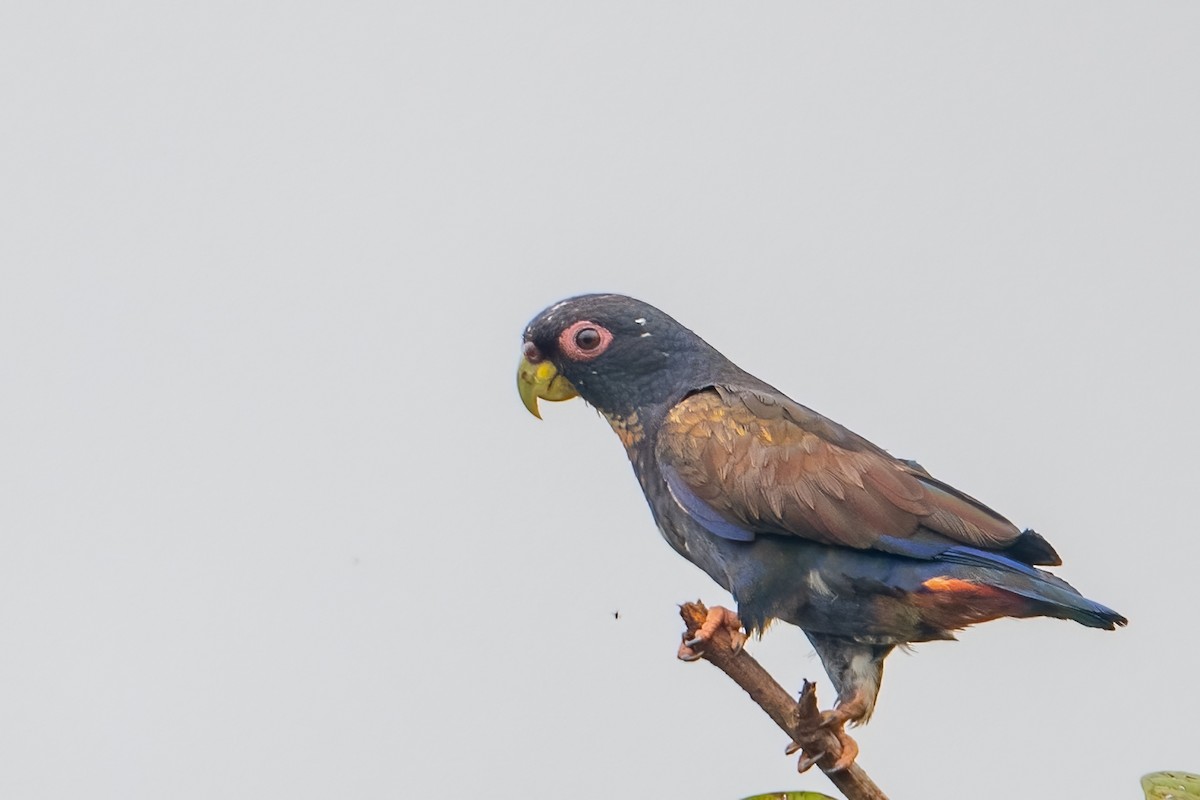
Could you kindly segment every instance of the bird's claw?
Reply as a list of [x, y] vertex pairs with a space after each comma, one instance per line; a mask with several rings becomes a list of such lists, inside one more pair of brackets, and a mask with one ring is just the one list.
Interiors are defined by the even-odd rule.
[[827, 755], [825, 750], [811, 753], [805, 752], [802, 744], [792, 741], [785, 748], [785, 755], [790, 756], [800, 753], [801, 755], [797, 763], [797, 769], [800, 774], [806, 772]]
[[819, 761], [826, 756], [826, 752], [822, 751], [815, 754], [802, 753], [797, 763], [797, 771], [802, 774], [812, 768]]
[[[731, 639], [731, 647], [734, 654], [740, 653], [748, 639], [747, 635], [740, 631], [730, 631]], [[684, 642], [684, 645], [689, 649], [705, 643], [709, 639], [697, 636]]]
[[855, 740], [839, 728], [835, 733], [842, 748], [841, 753], [833, 766], [828, 770], [831, 772], [839, 772], [849, 768], [853, 765], [859, 753], [859, 748]]
[[[845, 770], [853, 764], [859, 752], [858, 744], [843, 730], [846, 719], [845, 709], [835, 709], [821, 712], [815, 727], [827, 729], [837, 740], [840, 746], [838, 758], [825, 772], [835, 772]], [[806, 751], [805, 746], [793, 740], [785, 748], [785, 755], [790, 756], [800, 753], [800, 757], [797, 763], [797, 769], [800, 774], [806, 772], [828, 755], [828, 750], [816, 750]]]
[[[858, 742], [853, 740], [845, 731], [839, 728], [833, 732], [841, 748], [841, 753], [827, 772], [839, 772], [849, 768], [858, 756]], [[784, 750], [788, 757], [800, 752], [800, 757], [796, 765], [796, 772], [807, 772], [830, 753], [825, 750], [819, 750], [815, 752], [804, 751], [804, 746], [793, 741]]]
[[835, 763], [828, 771], [833, 772], [845, 770], [853, 764], [859, 753], [859, 748], [855, 740], [846, 733], [844, 727], [849, 718], [845, 710], [838, 708], [821, 712], [818, 726], [829, 730], [839, 742], [841, 751]]
[[844, 717], [838, 713], [837, 709], [830, 709], [819, 712], [819, 717], [818, 726], [824, 728], [833, 727], [839, 725], [843, 725], [846, 721]]
[[742, 622], [733, 611], [720, 606], [716, 606], [708, 610], [704, 623], [695, 632], [690, 639], [684, 639], [676, 656], [681, 660], [689, 662], [702, 658], [701, 648], [722, 628], [726, 629], [730, 637], [732, 650], [735, 655], [741, 652], [749, 637], [742, 631]]

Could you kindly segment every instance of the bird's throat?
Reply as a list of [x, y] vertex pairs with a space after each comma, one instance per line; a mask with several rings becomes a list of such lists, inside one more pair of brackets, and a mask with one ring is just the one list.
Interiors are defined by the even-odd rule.
[[644, 428], [638, 417], [638, 413], [634, 411], [625, 416], [602, 412], [604, 416], [626, 449], [631, 452], [644, 438]]

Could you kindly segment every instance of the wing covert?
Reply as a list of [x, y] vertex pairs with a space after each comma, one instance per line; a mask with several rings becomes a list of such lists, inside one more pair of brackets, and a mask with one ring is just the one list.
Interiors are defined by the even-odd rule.
[[[901, 461], [836, 423], [776, 393], [732, 387], [715, 387], [687, 396], [669, 411], [658, 439], [656, 456], [676, 485], [671, 491], [677, 496], [690, 493], [693, 507], [697, 498], [735, 531], [797, 535], [821, 543], [853, 547], [888, 549], [888, 542], [918, 536], [990, 549], [1003, 549], [1020, 537], [1020, 531], [1000, 515], [907, 462]], [[747, 538], [715, 531], [726, 538]]]

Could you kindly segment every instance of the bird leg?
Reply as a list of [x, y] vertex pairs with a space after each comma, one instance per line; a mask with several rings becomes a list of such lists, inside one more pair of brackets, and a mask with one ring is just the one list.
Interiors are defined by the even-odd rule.
[[883, 662], [894, 646], [889, 644], [869, 644], [810, 631], [805, 631], [838, 691], [838, 699], [834, 708], [820, 713], [818, 725], [837, 739], [840, 749], [833, 770], [844, 770], [853, 764], [859, 750], [857, 744], [844, 730], [846, 723], [859, 724], [866, 722], [872, 714], [882, 678]]
[[742, 630], [742, 622], [734, 612], [721, 606], [708, 608], [705, 621], [690, 639], [685, 639], [678, 650], [677, 657], [684, 661], [694, 661], [700, 659], [702, 646], [709, 641], [722, 627], [728, 631], [734, 653], [740, 652], [748, 637]]

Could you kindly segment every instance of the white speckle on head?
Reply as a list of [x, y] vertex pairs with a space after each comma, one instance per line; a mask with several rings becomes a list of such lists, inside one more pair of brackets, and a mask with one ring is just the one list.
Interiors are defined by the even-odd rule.
[[641, 336], [638, 338], [644, 338], [652, 336], [653, 335], [649, 332], [645, 332], [639, 335]]
[[639, 325], [640, 326], [644, 326], [646, 322], [646, 318], [638, 318], [634, 320], [635, 324]]
[[816, 594], [826, 597], [832, 598], [836, 595], [824, 580], [819, 571], [814, 569], [809, 571], [806, 579], [809, 587]]
[[544, 311], [542, 317], [548, 322], [553, 322], [557, 316], [557, 312], [570, 303], [571, 299], [569, 298], [556, 303]]

